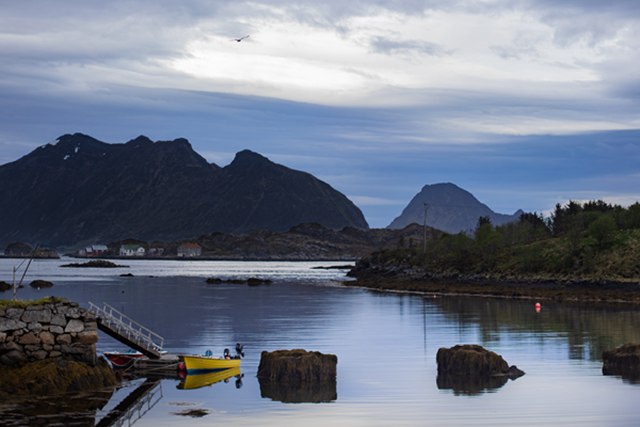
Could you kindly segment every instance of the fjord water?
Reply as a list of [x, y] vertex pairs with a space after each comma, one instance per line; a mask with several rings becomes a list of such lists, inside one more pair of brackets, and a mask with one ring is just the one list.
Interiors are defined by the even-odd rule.
[[[270, 426], [293, 425], [316, 426], [440, 426], [481, 425], [628, 426], [640, 424], [640, 385], [614, 376], [602, 376], [601, 352], [627, 342], [640, 342], [640, 312], [634, 307], [602, 307], [544, 302], [538, 314], [533, 301], [458, 297], [425, 297], [416, 295], [381, 293], [341, 285], [345, 270], [313, 269], [345, 262], [243, 262], [118, 260], [130, 268], [112, 269], [72, 269], [59, 266], [72, 260], [34, 260], [28, 277], [52, 280], [55, 287], [39, 290], [26, 287], [19, 291], [19, 298], [28, 299], [52, 295], [68, 298], [86, 307], [88, 302], [107, 303], [164, 336], [167, 351], [202, 354], [209, 349], [218, 354], [240, 342], [245, 345], [241, 382], [235, 378], [192, 390], [178, 389], [179, 379], [163, 379], [159, 382], [157, 398], [132, 420], [136, 426], [192, 426], [218, 424], [230, 426]], [[286, 403], [263, 396], [256, 375], [261, 351], [298, 348], [338, 355], [336, 398], [318, 403]], [[439, 347], [476, 343], [497, 353], [526, 372], [526, 376], [489, 389], [452, 389], [439, 387], [435, 357]], [[43, 398], [36, 403], [8, 404], [0, 401], [0, 420], [9, 425], [38, 425], [39, 405], [64, 412], [60, 397]], [[141, 378], [127, 382], [107, 396], [110, 400], [97, 410], [72, 415], [79, 425], [104, 422], [111, 411], [145, 380]], [[272, 285], [252, 287], [234, 284], [206, 284], [205, 277], [257, 277], [273, 279]], [[98, 351], [126, 350], [121, 344], [101, 333]], [[0, 280], [10, 281], [14, 260], [0, 259]], [[208, 414], [198, 418], [180, 414], [189, 409], [204, 409]], [[20, 405], [30, 405], [30, 411], [20, 411]], [[131, 273], [134, 277], [119, 277], [123, 273]], [[11, 298], [10, 290], [0, 297]]]

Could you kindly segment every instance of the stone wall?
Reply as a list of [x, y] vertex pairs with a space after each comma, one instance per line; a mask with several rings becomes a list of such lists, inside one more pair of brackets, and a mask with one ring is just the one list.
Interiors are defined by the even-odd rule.
[[66, 359], [81, 361], [92, 365], [96, 363], [96, 344], [98, 340], [97, 327], [95, 315], [82, 308], [76, 303], [58, 300], [53, 302], [0, 306], [0, 365], [20, 365], [24, 363], [50, 358], [62, 357]]

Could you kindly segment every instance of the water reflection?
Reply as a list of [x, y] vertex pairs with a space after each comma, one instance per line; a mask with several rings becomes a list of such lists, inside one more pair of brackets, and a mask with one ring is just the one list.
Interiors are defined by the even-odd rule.
[[640, 342], [640, 310], [622, 305], [618, 306], [575, 305], [565, 303], [543, 302], [540, 312], [536, 312], [535, 301], [528, 300], [484, 299], [469, 297], [458, 298], [437, 298], [431, 300], [449, 320], [457, 322], [460, 328], [477, 327], [480, 343], [499, 343], [505, 332], [521, 332], [537, 337], [541, 345], [548, 336], [566, 340], [569, 360], [601, 361], [603, 351], [612, 349], [626, 342]]
[[468, 376], [445, 374], [438, 374], [436, 381], [438, 389], [445, 390], [452, 390], [457, 395], [469, 395], [469, 396], [481, 394], [487, 392], [494, 392], [506, 384], [510, 379], [506, 376], [491, 376], [487, 377], [477, 376]]
[[84, 393], [72, 395], [46, 396], [30, 396], [26, 398], [12, 400], [0, 403], [0, 424], [7, 427], [16, 426], [48, 426], [52, 425], [71, 426], [94, 426], [97, 413], [107, 405], [115, 390], [111, 388], [91, 393]]
[[337, 400], [336, 381], [316, 382], [300, 382], [288, 383], [266, 380], [259, 377], [260, 391], [261, 397], [285, 403], [322, 403], [331, 402]]
[[125, 425], [131, 426], [155, 406], [162, 398], [162, 390], [159, 379], [147, 379], [137, 387], [103, 418], [94, 425], [97, 427], [115, 427]]
[[228, 382], [233, 377], [235, 377], [235, 387], [239, 389], [242, 387], [242, 379], [244, 375], [241, 373], [240, 368], [232, 368], [223, 370], [196, 374], [186, 374], [177, 386], [177, 388], [186, 390], [199, 388], [212, 385], [221, 381]]

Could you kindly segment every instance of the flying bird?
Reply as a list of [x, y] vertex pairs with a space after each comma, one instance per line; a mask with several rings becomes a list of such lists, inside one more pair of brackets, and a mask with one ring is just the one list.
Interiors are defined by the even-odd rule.
[[234, 38], [233, 41], [240, 42], [245, 39], [251, 36], [247, 35], [239, 38]]

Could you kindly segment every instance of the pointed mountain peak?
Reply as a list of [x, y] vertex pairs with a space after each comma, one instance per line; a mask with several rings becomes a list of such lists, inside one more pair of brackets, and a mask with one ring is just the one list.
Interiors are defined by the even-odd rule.
[[428, 225], [440, 230], [450, 233], [466, 232], [473, 229], [477, 223], [479, 217], [488, 215], [495, 226], [518, 220], [521, 210], [512, 215], [508, 215], [496, 213], [480, 201], [471, 193], [451, 183], [438, 183], [423, 186], [421, 190], [409, 203], [404, 209], [400, 216], [394, 219], [388, 228], [399, 229], [413, 223], [423, 224], [425, 220]]

